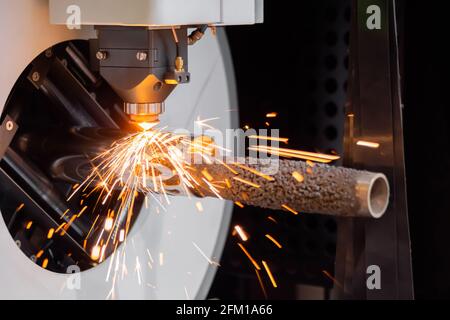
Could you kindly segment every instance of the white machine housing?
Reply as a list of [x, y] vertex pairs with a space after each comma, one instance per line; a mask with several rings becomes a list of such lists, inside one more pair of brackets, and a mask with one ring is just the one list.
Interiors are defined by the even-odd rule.
[[69, 17], [79, 11], [79, 25], [111, 25], [134, 26], [167, 26], [208, 24], [209, 25], [238, 25], [263, 23], [263, 0], [135, 0], [131, 2], [120, 0], [50, 0], [50, 23], [55, 24], [67, 24]]

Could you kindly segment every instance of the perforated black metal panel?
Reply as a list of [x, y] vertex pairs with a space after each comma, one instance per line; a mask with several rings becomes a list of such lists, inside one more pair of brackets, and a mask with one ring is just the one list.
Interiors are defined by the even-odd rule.
[[[290, 138], [289, 148], [341, 154], [343, 149], [344, 115], [348, 73], [348, 54], [351, 11], [349, 0], [322, 0], [303, 2], [296, 9], [269, 1], [265, 1], [265, 24], [254, 26], [228, 27], [227, 31], [234, 61], [238, 88], [241, 125], [253, 128], [279, 128], [281, 136]], [[277, 290], [270, 290], [270, 283], [263, 279], [270, 298], [297, 298], [297, 284], [307, 284], [328, 288], [332, 287], [332, 280], [324, 274], [334, 275], [337, 225], [333, 218], [315, 215], [304, 215], [294, 216], [282, 211], [276, 212], [247, 207], [235, 209], [232, 225], [241, 225], [252, 237], [245, 244], [256, 259], [263, 259], [269, 263], [278, 283]], [[237, 245], [236, 237], [230, 235], [224, 253], [210, 296], [222, 298], [264, 298], [253, 267]], [[275, 236], [284, 247], [280, 250], [266, 239], [266, 233]], [[264, 117], [268, 112], [278, 112], [276, 119]]]

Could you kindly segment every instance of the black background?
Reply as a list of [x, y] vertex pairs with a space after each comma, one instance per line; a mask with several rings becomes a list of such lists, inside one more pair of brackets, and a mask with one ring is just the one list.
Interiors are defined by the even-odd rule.
[[448, 248], [450, 241], [450, 128], [449, 75], [450, 70], [448, 37], [450, 29], [448, 22], [448, 9], [444, 1], [405, 1], [404, 34], [404, 99], [405, 109], [404, 114], [408, 199], [411, 230], [414, 280], [416, 298], [450, 298], [450, 252]]

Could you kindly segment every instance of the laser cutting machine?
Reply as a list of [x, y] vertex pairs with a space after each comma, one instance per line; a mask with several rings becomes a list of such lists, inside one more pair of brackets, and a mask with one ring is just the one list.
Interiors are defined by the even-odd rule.
[[[202, 209], [215, 214], [201, 215], [183, 199], [172, 199], [168, 212], [159, 215], [151, 204], [147, 210], [143, 206], [130, 235], [123, 259], [133, 266], [112, 292], [110, 274], [112, 266], [106, 262], [98, 265], [92, 263], [83, 248], [82, 241], [93, 221], [77, 221], [65, 237], [45, 240], [45, 230], [60, 225], [68, 211], [81, 209], [79, 200], [68, 204], [64, 200], [72, 186], [59, 180], [71, 170], [82, 170], [69, 156], [75, 152], [86, 152], [85, 143], [108, 138], [99, 128], [130, 128], [135, 122], [152, 124], [161, 121], [169, 127], [192, 129], [193, 120], [198, 117], [219, 116], [220, 120], [215, 124], [218, 129], [236, 128], [238, 116], [228, 110], [237, 108], [236, 92], [231, 58], [221, 26], [260, 23], [263, 18], [263, 0], [142, 0], [129, 2], [116, 0], [20, 0], [11, 2], [2, 0], [0, 4], [0, 31], [5, 46], [0, 59], [0, 108], [2, 115], [0, 150], [1, 219], [0, 224], [0, 266], [1, 298], [73, 299], [80, 298], [146, 298], [156, 299], [167, 298], [182, 299], [205, 298], [216, 270], [202, 255], [220, 259], [231, 214], [231, 204], [213, 200], [202, 200]], [[51, 145], [45, 142], [48, 135], [60, 141]]]
[[[267, 11], [279, 16], [256, 33], [234, 34], [235, 46], [241, 45], [239, 59], [232, 60], [228, 40], [220, 26], [251, 25], [263, 22], [263, 0], [20, 0], [12, 1], [0, 0], [0, 35], [4, 44], [0, 59], [0, 235], [0, 298], [75, 299], [206, 299], [225, 244], [231, 219], [232, 203], [205, 198], [197, 202], [181, 197], [170, 198], [170, 205], [165, 213], [154, 203], [146, 203], [143, 196], [136, 197], [137, 213], [130, 222], [132, 227], [118, 264], [109, 263], [114, 252], [107, 252], [104, 263], [93, 261], [83, 242], [97, 229], [91, 226], [105, 225], [114, 205], [99, 214], [91, 209], [90, 200], [82, 193], [66, 202], [78, 182], [71, 177], [85, 176], [89, 169], [79, 155], [94, 155], [104, 150], [105, 143], [122, 138], [121, 134], [160, 123], [169, 128], [185, 128], [192, 132], [195, 119], [216, 118], [214, 125], [220, 131], [238, 127], [238, 108], [236, 72], [240, 80], [240, 114], [245, 121], [254, 120], [255, 112], [267, 106], [291, 119], [297, 116], [292, 136], [310, 149], [343, 155], [340, 165], [386, 174], [392, 189], [383, 189], [383, 198], [389, 197], [391, 203], [381, 219], [333, 219], [316, 216], [299, 221], [290, 216], [280, 215], [276, 227], [283, 226], [289, 230], [284, 243], [284, 251], [294, 252], [291, 260], [278, 259], [277, 252], [270, 251], [272, 261], [285, 261], [277, 267], [284, 282], [292, 285], [288, 290], [301, 292], [296, 283], [327, 285], [324, 297], [351, 299], [412, 299], [413, 294], [409, 229], [406, 198], [402, 119], [401, 85], [396, 0], [351, 0], [307, 1], [302, 13], [273, 4]], [[294, 90], [286, 90], [284, 81], [255, 81], [255, 77], [262, 79], [277, 79], [280, 71], [260, 68], [273, 54], [267, 47], [267, 38], [276, 40], [296, 74], [289, 84]], [[217, 277], [225, 284], [233, 283], [232, 272], [249, 283], [256, 276], [251, 268], [246, 274], [234, 253], [237, 246], [228, 239], [224, 269], [233, 271]], [[368, 267], [379, 266], [383, 273], [380, 290], [372, 290], [366, 286]], [[279, 32], [279, 21], [306, 45], [299, 51], [289, 32]], [[255, 215], [251, 213], [239, 219], [256, 229], [270, 222], [254, 223]], [[253, 281], [248, 287], [241, 285], [245, 294], [255, 287]], [[233, 32], [231, 27], [228, 38], [233, 45]], [[68, 212], [81, 217], [72, 221]], [[71, 227], [63, 230], [64, 222]], [[46, 233], [53, 229], [56, 236]]]

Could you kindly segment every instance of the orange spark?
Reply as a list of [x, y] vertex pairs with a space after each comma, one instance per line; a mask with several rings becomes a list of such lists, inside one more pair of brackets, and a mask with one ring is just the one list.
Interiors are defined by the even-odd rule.
[[262, 261], [262, 263], [269, 277], [274, 288], [277, 288], [277, 284], [275, 280], [269, 267], [265, 261]]
[[211, 182], [212, 181], [214, 180], [210, 173], [206, 170], [208, 169], [203, 169], [201, 173], [202, 173], [202, 174], [207, 180]]
[[263, 140], [271, 141], [282, 142], [287, 144], [289, 142], [289, 138], [283, 138], [273, 137], [263, 136], [255, 135], [251, 135], [247, 137], [250, 139], [254, 139]]
[[251, 146], [248, 150], [263, 152], [271, 154], [276, 155], [307, 160], [324, 163], [328, 163], [340, 159], [340, 157], [335, 155], [331, 155], [316, 153], [309, 152], [297, 150], [282, 148], [278, 148], [266, 146]]
[[49, 229], [47, 236], [47, 239], [51, 239], [53, 237], [55, 230], [56, 229], [53, 228]]
[[278, 223], [275, 218], [274, 218], [271, 216], [266, 217], [273, 222], [277, 224]]
[[282, 245], [270, 235], [268, 234], [264, 235], [271, 241], [280, 249], [282, 249]]
[[190, 144], [189, 149], [188, 149], [191, 154], [197, 153], [202, 154], [204, 153], [210, 156], [214, 156], [216, 152], [216, 144], [215, 146], [214, 141], [211, 137], [205, 136], [199, 136], [194, 139]]
[[266, 118], [275, 118], [279, 115], [278, 114], [277, 112], [272, 112], [267, 114], [266, 113]]
[[85, 239], [88, 239], [91, 233], [94, 228], [95, 224], [96, 225], [98, 218], [99, 220], [100, 215], [97, 215], [97, 216], [93, 223], [92, 224], [90, 229]]
[[296, 181], [297, 180], [300, 183], [304, 182], [304, 176], [299, 173], [300, 172], [294, 171], [292, 174], [292, 175]]
[[66, 222], [63, 222], [55, 231], [55, 233], [59, 233], [59, 232], [66, 224]]
[[307, 160], [306, 163], [308, 166], [312, 168], [316, 166], [315, 165], [314, 162], [313, 162], [309, 160]]
[[356, 143], [359, 147], [360, 146], [376, 149], [380, 147], [380, 144], [378, 143], [366, 141], [361, 141], [361, 140]]
[[328, 271], [324, 270], [321, 272], [335, 284], [342, 289], [343, 288], [341, 284], [328, 272]]
[[256, 269], [255, 268], [255, 272], [257, 276], [258, 280], [259, 283], [264, 295], [265, 299], [267, 299], [268, 298], [265, 287], [262, 280], [258, 270]]
[[114, 222], [114, 219], [110, 217], [108, 217], [105, 221], [104, 227], [105, 231], [109, 231], [112, 230]]
[[235, 203], [238, 207], [243, 208], [244, 208], [244, 206], [241, 202], [237, 201]]
[[123, 229], [121, 229], [119, 233], [119, 242], [123, 242], [125, 238], [125, 230]]
[[257, 170], [241, 164], [237, 163], [234, 164], [234, 165], [244, 170], [246, 170], [269, 181], [273, 181], [276, 180], [272, 177], [262, 173]]
[[98, 245], [97, 245], [93, 247], [91, 251], [91, 259], [95, 261], [97, 261], [100, 257], [101, 251], [101, 247]]
[[254, 258], [253, 260], [253, 258], [243, 245], [240, 243], [238, 243], [238, 245], [254, 266], [257, 270], [261, 270], [260, 266], [258, 264]]
[[294, 214], [297, 215], [300, 213], [295, 210], [289, 207], [288, 205], [284, 204], [283, 203], [282, 208], [283, 208], [288, 211], [289, 211]]
[[81, 215], [85, 212], [88, 207], [89, 206], [84, 206], [80, 212], [78, 213], [77, 217], [81, 217]]
[[219, 159], [216, 159], [216, 161], [222, 165], [235, 175], [238, 175], [238, 172], [232, 168], [224, 162]]
[[248, 237], [244, 230], [243, 230], [241, 226], [237, 225], [234, 228], [239, 236], [242, 240], [242, 241], [246, 242], [248, 239]]
[[260, 185], [254, 183], [244, 179], [237, 177], [233, 177], [233, 179], [242, 183], [246, 184], [255, 188], [260, 188]]
[[70, 210], [71, 209], [67, 209], [67, 211], [66, 209], [60, 219], [63, 220], [61, 219], [65, 219], [64, 218]]
[[69, 221], [64, 227], [65, 228], [63, 229], [67, 231], [70, 227], [71, 225], [77, 217], [77, 215], [73, 215]]
[[24, 208], [25, 204], [23, 203], [21, 204], [16, 208], [15, 213], [19, 212], [20, 211]]
[[36, 258], [38, 259], [41, 258], [44, 253], [44, 252], [45, 251], [41, 250], [36, 254]]

